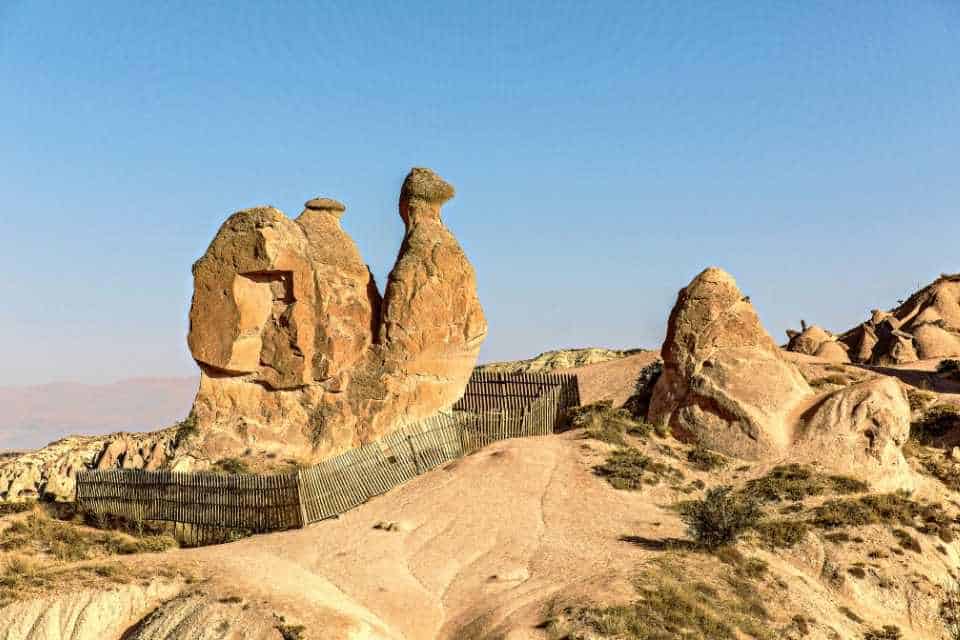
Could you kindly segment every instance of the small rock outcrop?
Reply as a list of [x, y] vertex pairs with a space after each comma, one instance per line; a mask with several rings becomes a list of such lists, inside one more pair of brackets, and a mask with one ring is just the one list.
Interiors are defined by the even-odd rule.
[[454, 188], [428, 169], [414, 168], [406, 178], [400, 195], [399, 212], [406, 226], [405, 237], [382, 300], [373, 277], [354, 242], [339, 224], [346, 207], [332, 199], [320, 198], [309, 201], [295, 221], [270, 206], [238, 212], [226, 220], [204, 256], [194, 266], [194, 289], [188, 345], [201, 370], [201, 383], [193, 408], [199, 435], [190, 440], [189, 454], [210, 460], [250, 448], [317, 460], [369, 441], [451, 406], [462, 395], [488, 328], [477, 295], [475, 272], [459, 244], [441, 220], [441, 206], [454, 195]]
[[802, 415], [798, 422], [796, 440], [806, 454], [825, 466], [840, 469], [847, 467], [865, 471], [873, 476], [874, 489], [900, 488], [903, 477], [908, 476], [908, 466], [902, 454], [902, 447], [909, 437], [911, 418], [910, 405], [903, 387], [894, 377], [881, 376], [832, 392]]
[[801, 353], [819, 358], [834, 363], [846, 363], [850, 361], [847, 351], [847, 346], [843, 343], [838, 341], [836, 336], [815, 324], [804, 328], [801, 332], [791, 331], [787, 332], [789, 340], [786, 349], [792, 352]]
[[173, 450], [175, 438], [175, 432], [170, 429], [148, 434], [116, 434], [109, 436], [71, 436], [52, 443], [43, 448], [0, 462], [0, 500], [15, 502], [42, 498], [50, 500], [67, 501], [73, 500], [77, 473], [86, 469], [129, 468], [157, 469], [166, 464]]
[[664, 370], [654, 389], [648, 416], [649, 421], [669, 424], [681, 439], [695, 440], [726, 455], [759, 460], [789, 459], [814, 461], [841, 470], [856, 468], [861, 476], [893, 486], [901, 486], [909, 475], [900, 449], [909, 434], [910, 408], [901, 385], [896, 379], [882, 376], [823, 395], [816, 395], [793, 363], [789, 362], [764, 329], [750, 301], [740, 291], [731, 275], [713, 266], [700, 274], [681, 292], [671, 314], [662, 351]]
[[891, 311], [874, 310], [869, 320], [839, 336], [839, 340], [848, 347], [850, 356], [854, 362], [884, 366], [904, 364], [920, 360], [954, 357], [960, 356], [960, 274], [943, 275]]

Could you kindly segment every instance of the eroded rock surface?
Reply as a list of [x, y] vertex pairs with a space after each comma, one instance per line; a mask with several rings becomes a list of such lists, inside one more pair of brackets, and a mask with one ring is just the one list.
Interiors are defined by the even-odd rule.
[[453, 194], [453, 188], [429, 169], [413, 169], [402, 186], [399, 209], [407, 231], [383, 299], [356, 246], [339, 224], [345, 206], [327, 198], [312, 199], [295, 221], [270, 206], [242, 211], [228, 218], [203, 257], [194, 266], [195, 287], [188, 344], [203, 373], [194, 409], [200, 436], [191, 440], [191, 455], [212, 460], [250, 448], [317, 460], [382, 436], [389, 431], [449, 407], [461, 396], [488, 328], [477, 296], [475, 273], [459, 244], [441, 220], [441, 207]]
[[870, 319], [840, 336], [840, 340], [848, 346], [852, 360], [861, 363], [879, 365], [894, 365], [929, 359], [960, 356], [960, 274], [942, 276], [891, 311], [873, 311]]
[[[748, 298], [743, 296], [730, 274], [712, 267], [701, 273], [681, 292], [671, 314], [662, 353], [665, 368], [654, 390], [648, 414], [649, 421], [669, 423], [680, 438], [699, 441], [708, 447], [732, 456], [765, 460], [784, 459], [813, 461], [840, 470], [856, 469], [861, 476], [900, 487], [908, 477], [901, 449], [909, 434], [910, 408], [899, 380], [883, 376], [816, 397], [796, 366], [786, 359], [763, 328]], [[822, 336], [810, 336], [812, 327], [805, 330], [812, 339], [803, 347], [820, 353]]]
[[831, 362], [840, 363], [851, 362], [847, 352], [847, 345], [838, 341], [836, 336], [824, 329], [816, 325], [811, 325], [800, 332], [788, 331], [789, 342], [786, 347], [788, 351], [814, 356]]
[[61, 501], [73, 501], [76, 484], [76, 473], [91, 468], [137, 468], [156, 469], [166, 464], [172, 454], [175, 440], [175, 430], [167, 430], [145, 434], [116, 434], [109, 436], [72, 436], [55, 442], [43, 448], [0, 462], [0, 499], [15, 502], [42, 498]]
[[785, 360], [773, 340], [763, 328], [751, 303], [741, 292], [732, 276], [720, 269], [712, 267], [702, 272], [681, 292], [669, 318], [666, 338], [662, 348], [664, 370], [654, 390], [649, 413], [650, 421], [669, 423], [678, 433], [693, 437], [707, 446], [738, 457], [759, 458], [784, 449], [793, 439], [788, 415], [795, 405], [813, 393], [795, 366]]

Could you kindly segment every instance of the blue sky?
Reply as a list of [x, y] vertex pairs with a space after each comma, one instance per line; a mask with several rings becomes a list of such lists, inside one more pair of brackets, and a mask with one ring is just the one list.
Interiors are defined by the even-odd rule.
[[943, 272], [960, 270], [960, 5], [952, 0], [897, 2], [797, 2], [461, 3], [35, 2], [0, 0], [0, 233], [6, 272], [0, 280], [0, 332], [6, 343], [0, 385], [60, 380], [110, 381], [131, 376], [188, 375], [196, 371], [185, 346], [192, 265], [231, 211], [270, 203], [295, 216], [312, 196], [329, 195], [348, 204], [344, 221], [382, 285], [403, 237], [395, 197], [409, 166], [431, 166], [458, 188], [444, 215], [474, 263], [491, 328], [482, 359], [520, 358], [549, 348], [590, 345], [658, 347], [675, 293], [708, 264], [731, 270], [777, 340], [802, 317], [834, 329], [845, 329]]

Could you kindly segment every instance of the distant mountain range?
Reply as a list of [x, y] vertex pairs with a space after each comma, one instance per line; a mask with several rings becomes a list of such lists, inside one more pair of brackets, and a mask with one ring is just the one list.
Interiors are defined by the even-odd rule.
[[96, 435], [122, 431], [152, 430], [168, 426], [187, 416], [197, 389], [198, 379], [194, 377], [180, 378], [137, 378], [101, 385], [65, 382], [30, 386], [0, 386], [0, 451], [14, 449], [34, 449], [68, 435]]

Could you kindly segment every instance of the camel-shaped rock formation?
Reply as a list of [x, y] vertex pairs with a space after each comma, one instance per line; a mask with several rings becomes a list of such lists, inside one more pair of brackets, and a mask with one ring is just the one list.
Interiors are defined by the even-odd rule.
[[667, 336], [662, 347], [664, 370], [654, 389], [647, 418], [652, 422], [669, 424], [679, 438], [699, 442], [722, 453], [746, 459], [808, 461], [846, 472], [851, 469], [880, 486], [899, 487], [910, 481], [901, 449], [909, 434], [910, 407], [901, 384], [894, 378], [881, 376], [822, 395], [816, 395], [794, 364], [787, 360], [761, 324], [752, 304], [740, 291], [731, 275], [713, 266], [700, 273], [680, 294], [668, 322]]
[[250, 449], [315, 461], [378, 438], [392, 430], [451, 407], [463, 393], [488, 328], [477, 295], [475, 272], [457, 241], [441, 220], [441, 206], [454, 195], [454, 188], [428, 169], [414, 168], [407, 177], [400, 193], [399, 210], [407, 231], [382, 300], [373, 277], [351, 237], [339, 225], [345, 206], [326, 197], [312, 200], [294, 221], [272, 206], [236, 212], [223, 225], [203, 257], [193, 266], [194, 292], [190, 315], [189, 347], [202, 372], [200, 386], [193, 408], [199, 432], [189, 446], [195, 456], [210, 460]]

